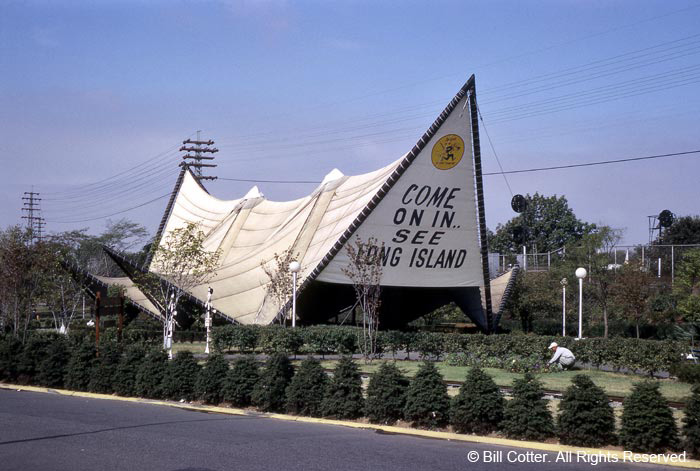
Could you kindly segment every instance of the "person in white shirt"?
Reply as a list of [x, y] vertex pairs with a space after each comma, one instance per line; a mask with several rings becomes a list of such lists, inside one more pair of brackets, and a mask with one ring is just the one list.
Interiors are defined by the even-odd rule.
[[549, 347], [554, 353], [549, 363], [551, 365], [557, 363], [562, 369], [568, 369], [572, 368], [575, 362], [575, 357], [572, 352], [568, 349], [563, 347], [558, 346], [557, 342], [552, 342]]

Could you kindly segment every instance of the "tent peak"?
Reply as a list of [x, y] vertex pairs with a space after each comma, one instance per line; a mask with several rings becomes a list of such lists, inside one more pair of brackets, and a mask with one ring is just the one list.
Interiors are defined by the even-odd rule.
[[253, 186], [246, 194], [243, 198], [244, 199], [248, 199], [263, 198], [264, 196], [260, 191], [258, 187], [257, 186]]
[[336, 168], [333, 169], [333, 170], [326, 175], [325, 176], [322, 181], [320, 185], [324, 185], [328, 183], [339, 179], [344, 177], [345, 176], [341, 171]]

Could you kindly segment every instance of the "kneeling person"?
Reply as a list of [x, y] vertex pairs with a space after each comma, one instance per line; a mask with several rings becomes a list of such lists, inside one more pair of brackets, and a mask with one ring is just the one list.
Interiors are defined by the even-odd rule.
[[555, 342], [550, 344], [549, 349], [553, 350], [554, 354], [549, 363], [550, 365], [555, 363], [559, 365], [562, 369], [568, 369], [572, 368], [575, 362], [575, 357], [572, 352], [568, 349], [563, 347], [559, 347], [557, 343]]

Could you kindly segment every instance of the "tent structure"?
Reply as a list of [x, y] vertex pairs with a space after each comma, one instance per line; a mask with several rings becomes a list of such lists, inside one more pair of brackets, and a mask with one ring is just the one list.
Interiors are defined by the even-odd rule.
[[[310, 195], [296, 200], [283, 202], [269, 201], [255, 186], [238, 200], [221, 200], [210, 194], [187, 167], [183, 167], [156, 237], [156, 244], [162, 244], [176, 229], [195, 222], [205, 234], [204, 249], [220, 252], [219, 264], [210, 282], [194, 288], [188, 295], [202, 303], [206, 300], [208, 287], [213, 287], [212, 305], [220, 315], [242, 324], [269, 324], [278, 319], [285, 306], [269, 294], [269, 272], [279, 268], [274, 265], [275, 255], [291, 253], [301, 266], [299, 277], [298, 318], [301, 323], [323, 322], [353, 307], [355, 297], [351, 282], [344, 272], [350, 262], [346, 245], [374, 238], [382, 249], [382, 305], [380, 317], [382, 327], [395, 327], [419, 317], [449, 302], [454, 302], [484, 331], [494, 330], [498, 317], [492, 311], [492, 300], [499, 307], [513, 274], [509, 272], [494, 281], [490, 277], [488, 262], [474, 77], [472, 76], [408, 153], [376, 171], [348, 177], [336, 169], [331, 171]], [[157, 256], [147, 269], [167, 280], [167, 273], [160, 273]], [[112, 254], [124, 269], [128, 262]]]

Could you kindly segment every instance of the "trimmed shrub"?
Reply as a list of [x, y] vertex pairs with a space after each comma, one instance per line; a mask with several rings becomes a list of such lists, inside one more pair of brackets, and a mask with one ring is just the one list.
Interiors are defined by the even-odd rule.
[[430, 332], [421, 332], [417, 334], [415, 348], [419, 353], [422, 360], [434, 359], [439, 360], [442, 356], [444, 352], [444, 346], [443, 342], [445, 334]]
[[319, 416], [321, 413], [321, 403], [325, 394], [328, 382], [328, 378], [319, 361], [316, 358], [310, 357], [303, 361], [293, 377], [289, 385], [286, 390], [286, 405], [287, 411], [293, 414], [308, 416]]
[[233, 363], [227, 374], [224, 387], [224, 400], [231, 402], [232, 406], [242, 407], [250, 406], [252, 392], [256, 384], [260, 377], [260, 373], [257, 361], [253, 356], [237, 357]]
[[343, 356], [339, 360], [327, 389], [326, 395], [323, 400], [321, 407], [324, 416], [340, 419], [355, 419], [362, 415], [364, 404], [362, 393], [361, 377], [356, 363], [348, 356]]
[[256, 348], [262, 327], [254, 325], [226, 325], [214, 327], [212, 331], [213, 348], [218, 352], [222, 353], [234, 349], [240, 352], [252, 352]]
[[280, 412], [284, 410], [286, 400], [285, 395], [286, 389], [289, 384], [294, 373], [290, 360], [286, 354], [278, 353], [270, 356], [262, 372], [259, 380], [254, 387], [251, 397], [252, 404], [264, 411]]
[[573, 377], [571, 386], [564, 392], [562, 400], [559, 405], [559, 415], [557, 421], [557, 434], [563, 444], [590, 447], [599, 447], [616, 443], [614, 412], [604, 391], [593, 383], [588, 376], [580, 374]]
[[31, 384], [36, 383], [37, 379], [36, 377], [41, 363], [46, 356], [49, 346], [60, 336], [54, 332], [46, 333], [38, 333], [34, 332], [27, 339], [18, 358], [17, 369], [17, 379], [20, 384]]
[[107, 340], [100, 343], [99, 350], [99, 354], [93, 363], [90, 374], [90, 380], [88, 386], [88, 390], [92, 392], [99, 393], [110, 394], [114, 392], [114, 387], [113, 383], [119, 363], [121, 359], [121, 347], [117, 342]]
[[695, 385], [692, 391], [692, 395], [686, 405], [685, 414], [683, 421], [683, 432], [685, 436], [684, 444], [684, 448], [692, 457], [696, 459], [700, 458], [700, 385]]
[[229, 367], [227, 362], [222, 355], [214, 354], [208, 357], [204, 366], [200, 371], [196, 378], [195, 390], [197, 396], [206, 403], [211, 404], [217, 404], [223, 400], [223, 389]]
[[621, 420], [620, 442], [626, 450], [641, 452], [659, 453], [676, 447], [678, 440], [677, 428], [670, 407], [660, 392], [658, 383], [645, 381], [635, 385], [631, 393], [624, 401], [624, 408]]
[[40, 362], [36, 378], [37, 383], [50, 388], [59, 388], [63, 387], [66, 370], [70, 357], [70, 352], [68, 342], [64, 335], [54, 339], [48, 346], [45, 353], [45, 357]]
[[367, 396], [365, 404], [365, 414], [372, 423], [393, 424], [402, 418], [406, 400], [406, 393], [409, 383], [408, 379], [404, 376], [398, 367], [393, 363], [383, 362], [375, 374], [370, 379], [367, 389]]
[[416, 427], [432, 429], [447, 425], [449, 415], [450, 403], [446, 386], [441, 375], [433, 363], [427, 361], [422, 364], [411, 382], [407, 391], [406, 402], [404, 410], [404, 417]]
[[165, 392], [163, 386], [168, 367], [168, 358], [166, 353], [161, 349], [153, 349], [148, 352], [139, 366], [137, 371], [135, 385], [135, 393], [142, 397], [156, 399], [161, 399], [165, 397]]
[[132, 344], [127, 347], [119, 362], [116, 369], [114, 383], [116, 394], [123, 396], [132, 396], [136, 395], [136, 377], [140, 366], [143, 362], [146, 355], [146, 350], [143, 344]]
[[672, 375], [677, 377], [679, 381], [692, 384], [700, 384], [700, 364], [688, 363], [678, 363], [680, 364], [673, 365], [669, 372]]
[[261, 329], [259, 341], [259, 345], [264, 354], [281, 353], [286, 353], [294, 355], [299, 353], [304, 343], [302, 329], [295, 328], [293, 329], [278, 325], [272, 325]]
[[303, 351], [307, 353], [319, 354], [323, 357], [327, 354], [333, 352], [337, 342], [334, 341], [332, 327], [326, 326], [311, 326], [303, 329], [304, 343]]
[[498, 429], [504, 416], [505, 401], [498, 387], [490, 376], [478, 367], [473, 367], [469, 372], [458, 394], [452, 399], [450, 415], [451, 422], [457, 432], [463, 433], [488, 434]]
[[182, 400], [191, 401], [195, 399], [195, 384], [201, 369], [191, 351], [185, 350], [177, 353], [174, 359], [169, 362], [166, 375], [164, 379], [164, 391], [167, 398], [174, 400]]
[[17, 377], [17, 367], [18, 359], [22, 351], [22, 343], [12, 335], [6, 335], [0, 342], [0, 380], [7, 381], [14, 381]]
[[530, 373], [525, 373], [524, 378], [515, 380], [513, 386], [513, 398], [506, 405], [502, 427], [507, 437], [528, 440], [541, 441], [554, 435], [554, 425], [552, 415], [544, 398], [541, 383]]
[[93, 362], [95, 361], [95, 352], [94, 341], [88, 338], [73, 344], [70, 353], [70, 358], [66, 370], [66, 375], [64, 379], [64, 384], [67, 389], [82, 391], [86, 391], [89, 385]]

